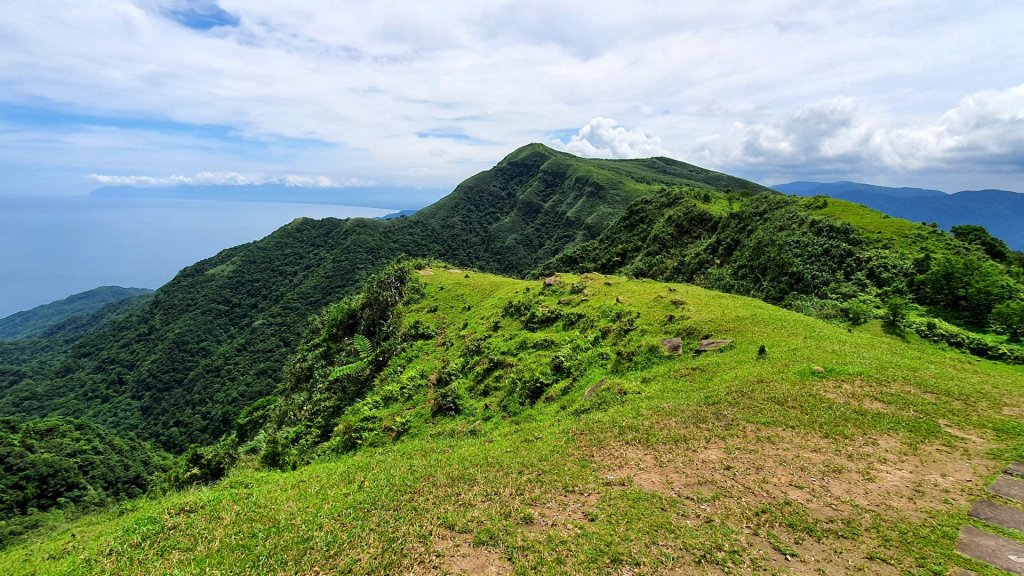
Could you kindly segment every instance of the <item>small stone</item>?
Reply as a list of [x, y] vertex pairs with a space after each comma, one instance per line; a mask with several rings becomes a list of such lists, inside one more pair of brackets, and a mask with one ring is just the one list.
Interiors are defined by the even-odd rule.
[[699, 354], [710, 351], [719, 350], [729, 346], [733, 343], [733, 339], [703, 339], [694, 351], [695, 353]]
[[680, 337], [676, 337], [672, 338], [666, 338], [661, 340], [661, 345], [666, 352], [672, 354], [679, 353], [681, 350], [682, 341]]
[[822, 367], [818, 366], [812, 366], [812, 371], [817, 374], [824, 374], [826, 370]]
[[1013, 462], [1006, 468], [1005, 472], [1011, 475], [1024, 478], [1024, 462]]
[[602, 379], [596, 383], [588, 388], [584, 394], [585, 398], [591, 398], [597, 394], [602, 389], [607, 386], [607, 379]]

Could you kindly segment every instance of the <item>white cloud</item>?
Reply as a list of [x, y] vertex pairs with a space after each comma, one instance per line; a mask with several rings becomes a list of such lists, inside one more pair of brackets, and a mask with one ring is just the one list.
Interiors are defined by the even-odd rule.
[[641, 158], [657, 156], [666, 156], [670, 154], [662, 147], [660, 138], [649, 136], [639, 129], [628, 129], [621, 126], [613, 119], [597, 116], [581, 128], [576, 135], [571, 136], [568, 142], [557, 141], [553, 143], [566, 151], [583, 157], [624, 159], [631, 158]]
[[355, 178], [343, 181], [337, 181], [325, 176], [286, 174], [281, 176], [270, 176], [232, 172], [219, 172], [201, 171], [192, 176], [175, 175], [165, 176], [119, 175], [89, 174], [88, 178], [105, 185], [122, 186], [166, 186], [185, 185], [190, 186], [213, 185], [245, 186], [269, 184], [281, 184], [292, 187], [338, 188], [376, 185], [374, 181], [363, 181]]
[[[354, 175], [366, 180], [435, 186], [453, 184], [492, 164], [512, 149], [599, 114], [661, 138], [653, 144], [640, 138], [619, 148], [622, 139], [592, 124], [590, 135], [579, 139], [580, 152], [614, 155], [675, 153], [694, 163], [704, 158], [726, 164], [748, 158], [762, 174], [771, 162], [824, 159], [849, 167], [855, 158], [876, 163], [859, 145], [901, 157], [901, 170], [946, 153], [978, 160], [963, 167], [981, 176], [982, 163], [998, 156], [1007, 171], [1016, 137], [991, 122], [982, 130], [991, 138], [975, 137], [957, 127], [965, 118], [939, 118], [963, 96], [1019, 84], [1024, 51], [1018, 28], [1024, 17], [1024, 2], [947, 2], [758, 0], [717, 3], [650, 1], [640, 11], [630, 2], [605, 2], [525, 0], [411, 2], [187, 0], [208, 12], [217, 6], [238, 18], [238, 25], [197, 32], [166, 16], [167, 9], [184, 7], [186, 0], [97, 0], [86, 2], [37, 1], [9, 3], [0, 22], [0, 107], [17, 106], [133, 122], [132, 145], [115, 149], [92, 140], [83, 148], [69, 138], [55, 137], [43, 154], [30, 123], [0, 134], [0, 166], [34, 164], [41, 179], [63, 158], [74, 158], [79, 181], [84, 174], [193, 174], [202, 168], [238, 173]], [[203, 146], [169, 147], [167, 125], [214, 127], [213, 134], [185, 134]], [[979, 102], [960, 104], [965, 117], [982, 118], [1015, 103], [979, 96]], [[313, 154], [289, 148], [288, 139], [323, 143]], [[247, 152], [222, 142], [276, 142]], [[89, 137], [122, 136], [110, 129], [87, 131]], [[746, 154], [729, 143], [735, 136], [750, 146]], [[462, 138], [419, 137], [443, 132], [466, 135]], [[46, 125], [46, 131], [60, 131], [59, 122]]]
[[729, 132], [705, 138], [692, 152], [700, 161], [717, 168], [740, 169], [755, 173], [766, 170], [799, 173], [805, 171], [828, 172], [840, 176], [852, 174], [929, 172], [934, 174], [995, 172], [1020, 174], [1024, 161], [1024, 88], [1023, 84], [1002, 91], [988, 90], [963, 97], [957, 106], [929, 120], [915, 123], [867, 112], [865, 104], [851, 98], [838, 98], [753, 122], [736, 122]]

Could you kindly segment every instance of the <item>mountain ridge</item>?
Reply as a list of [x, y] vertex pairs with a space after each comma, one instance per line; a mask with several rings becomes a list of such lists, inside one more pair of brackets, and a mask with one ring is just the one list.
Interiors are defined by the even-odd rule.
[[[78, 340], [56, 369], [0, 388], [0, 414], [87, 416], [99, 423], [142, 435], [177, 453], [194, 444], [206, 444], [228, 432], [242, 408], [271, 393], [280, 384], [283, 362], [303, 333], [306, 318], [329, 303], [358, 289], [364, 279], [398, 256], [443, 257], [453, 264], [521, 276], [567, 247], [594, 238], [621, 215], [636, 198], [657, 193], [665, 186], [724, 186], [739, 194], [773, 193], [760, 185], [679, 162], [664, 160], [585, 160], [532, 143], [512, 152], [494, 167], [468, 178], [443, 199], [409, 217], [387, 220], [353, 219], [296, 220], [262, 240], [229, 249], [186, 268], [155, 293], [150, 302]], [[92, 398], [97, 389], [115, 400], [98, 405]]]
[[[182, 453], [190, 446], [208, 444], [231, 432], [240, 413], [281, 386], [283, 366], [305, 330], [309, 316], [359, 289], [365, 279], [399, 256], [442, 259], [454, 266], [513, 276], [532, 276], [553, 271], [593, 270], [691, 282], [732, 292], [751, 295], [841, 320], [882, 314], [883, 303], [894, 297], [913, 297], [954, 323], [986, 324], [993, 309], [1020, 288], [1001, 264], [990, 263], [975, 247], [929, 228], [827, 203], [795, 200], [754, 183], [664, 157], [635, 160], [583, 159], [536, 143], [512, 151], [492, 168], [468, 178], [443, 199], [409, 217], [393, 219], [298, 219], [262, 240], [231, 248], [182, 270], [147, 303], [82, 336], [57, 362], [24, 376], [21, 367], [0, 388], [0, 414], [23, 416], [76, 415], [153, 440], [168, 451]], [[986, 292], [973, 285], [963, 289], [978, 292], [969, 314], [942, 310], [952, 302], [936, 278], [921, 285], [939, 287], [926, 293], [914, 283], [924, 268], [914, 262], [937, 248], [936, 268], [978, 267]], [[996, 357], [1015, 358], [998, 337], [978, 343], [945, 326], [929, 335]], [[885, 253], [885, 239], [899, 240], [906, 253]]]
[[1003, 240], [1014, 250], [1024, 251], [1024, 193], [1001, 190], [966, 190], [948, 194], [937, 191], [912, 188], [892, 188], [852, 182], [821, 183], [807, 182], [796, 182], [772, 186], [775, 190], [800, 196], [823, 195], [864, 204], [893, 216], [919, 222], [934, 222], [947, 230], [957, 225], [981, 225]]
[[118, 286], [102, 286], [26, 310], [15, 313], [0, 319], [0, 341], [34, 337], [47, 336], [47, 330], [53, 329], [56, 324], [67, 321], [76, 316], [84, 316], [98, 311], [105, 306], [125, 299], [152, 293], [152, 289], [136, 288], [126, 288]]

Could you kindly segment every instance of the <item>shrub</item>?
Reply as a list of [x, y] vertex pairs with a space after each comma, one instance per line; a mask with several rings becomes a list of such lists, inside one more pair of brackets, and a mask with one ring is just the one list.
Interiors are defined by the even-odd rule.
[[875, 311], [871, 299], [864, 297], [860, 297], [849, 301], [843, 305], [843, 313], [845, 318], [853, 325], [862, 325], [874, 317]]
[[448, 416], [455, 415], [461, 412], [462, 398], [459, 390], [455, 385], [450, 385], [439, 389], [435, 393], [431, 405], [431, 412], [432, 416]]
[[992, 321], [996, 326], [997, 330], [1009, 336], [1011, 341], [1018, 341], [1024, 338], [1024, 301], [1010, 301], [997, 306], [993, 309], [992, 316]]
[[884, 321], [888, 324], [895, 327], [903, 326], [907, 319], [910, 307], [910, 302], [905, 298], [901, 296], [894, 296], [887, 299], [884, 303]]

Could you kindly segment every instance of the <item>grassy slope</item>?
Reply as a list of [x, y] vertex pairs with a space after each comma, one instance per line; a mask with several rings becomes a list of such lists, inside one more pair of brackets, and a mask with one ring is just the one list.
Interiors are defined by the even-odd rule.
[[[361, 408], [379, 413], [383, 429], [399, 415], [410, 425], [406, 437], [288, 473], [238, 472], [219, 486], [124, 505], [115, 513], [90, 517], [0, 552], [0, 574], [223, 574], [522, 573], [872, 573], [946, 573], [953, 565], [970, 565], [951, 550], [968, 507], [1007, 459], [1024, 457], [1024, 425], [1020, 424], [1024, 370], [886, 336], [874, 326], [855, 332], [745, 298], [685, 286], [601, 276], [564, 276], [561, 287], [543, 291], [543, 307], [585, 314], [573, 329], [559, 323], [531, 332], [501, 313], [508, 300], [537, 295], [541, 283], [437, 269], [423, 277], [427, 296], [408, 308], [406, 319], [431, 325], [439, 337], [419, 342], [397, 360]], [[547, 365], [568, 343], [594, 342], [583, 372], [554, 384], [537, 405], [509, 418], [494, 409], [487, 376], [470, 366], [459, 383], [468, 396], [461, 416], [430, 419], [427, 377], [448, 360], [472, 357], [467, 345], [514, 360], [518, 366]], [[701, 356], [661, 354], [660, 337], [683, 337], [685, 351], [704, 335], [736, 339], [733, 348]], [[635, 330], [594, 340], [595, 330], [617, 309], [639, 312]], [[606, 387], [589, 400], [583, 392], [605, 377]], [[585, 283], [587, 294], [568, 295], [573, 282]], [[762, 343], [768, 356], [756, 359]]]
[[900, 218], [895, 218], [857, 203], [838, 199], [830, 198], [825, 202], [812, 199], [803, 203], [824, 215], [846, 222], [863, 231], [871, 241], [884, 242], [886, 246], [908, 253], [916, 255], [920, 253], [923, 245], [937, 241], [951, 243], [949, 236], [934, 228]]

